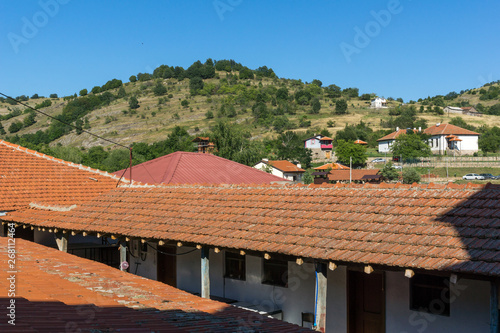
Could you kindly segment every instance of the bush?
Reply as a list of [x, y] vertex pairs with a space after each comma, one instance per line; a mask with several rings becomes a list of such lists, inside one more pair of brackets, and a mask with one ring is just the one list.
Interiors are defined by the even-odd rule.
[[214, 116], [213, 112], [209, 110], [210, 111], [208, 111], [205, 113], [206, 119], [213, 119], [214, 117]]
[[187, 108], [189, 105], [189, 101], [187, 100], [182, 100], [181, 102], [181, 106], [184, 106], [182, 107]]
[[404, 184], [408, 184], [419, 183], [421, 179], [420, 175], [415, 169], [411, 168], [406, 168], [405, 170], [404, 168], [402, 174], [403, 178], [403, 182]]
[[139, 108], [139, 103], [136, 97], [134, 96], [132, 96], [129, 100], [129, 106], [131, 109], [135, 109]]
[[50, 96], [48, 97], [53, 98], [58, 98], [58, 94], [57, 94], [53, 93], [55, 94], [50, 94]]
[[22, 129], [23, 127], [23, 123], [19, 121], [14, 121], [9, 127], [9, 129], [8, 129], [10, 133], [15, 133]]

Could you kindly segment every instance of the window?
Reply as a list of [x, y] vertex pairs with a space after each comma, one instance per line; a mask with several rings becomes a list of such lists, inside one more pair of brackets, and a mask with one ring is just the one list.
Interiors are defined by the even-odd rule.
[[225, 255], [225, 277], [233, 279], [244, 280], [246, 279], [245, 270], [245, 256], [236, 253], [226, 252]]
[[443, 277], [428, 275], [415, 275], [410, 281], [410, 309], [412, 310], [431, 313], [435, 315], [450, 316], [450, 299], [449, 280]]
[[288, 262], [283, 260], [275, 260], [272, 259], [268, 260], [264, 260], [263, 265], [263, 273], [262, 284], [269, 284], [278, 286], [287, 287], [288, 281]]

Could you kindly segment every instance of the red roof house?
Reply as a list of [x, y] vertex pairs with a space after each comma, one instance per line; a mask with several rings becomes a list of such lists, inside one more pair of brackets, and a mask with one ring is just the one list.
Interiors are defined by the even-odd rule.
[[[156, 184], [255, 184], [269, 184], [279, 182], [288, 182], [286, 179], [273, 175], [267, 173], [245, 165], [210, 154], [204, 154], [178, 151], [140, 164], [132, 167], [132, 179], [143, 183]], [[113, 173], [118, 176], [124, 175], [129, 178], [129, 170], [121, 170]]]

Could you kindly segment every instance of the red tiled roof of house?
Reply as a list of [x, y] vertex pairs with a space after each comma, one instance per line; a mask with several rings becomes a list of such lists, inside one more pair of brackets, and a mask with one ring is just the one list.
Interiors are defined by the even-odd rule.
[[29, 205], [49, 207], [56, 209], [64, 209], [87, 200], [116, 187], [119, 178], [106, 172], [79, 165], [39, 153], [17, 145], [0, 140], [0, 211], [6, 211]]
[[277, 169], [283, 171], [283, 172], [294, 173], [301, 173], [305, 172], [305, 170], [290, 162], [286, 160], [278, 160], [274, 161], [270, 161], [266, 162], [262, 161], [262, 162], [267, 164], [268, 163]]
[[45, 227], [96, 232], [155, 240], [172, 240], [190, 244], [199, 244], [227, 248], [274, 253], [332, 261], [339, 263], [380, 265], [394, 267], [500, 276], [500, 187], [489, 184], [485, 186], [469, 184], [423, 185], [384, 184], [377, 185], [367, 184], [362, 185], [268, 186], [137, 186], [117, 188], [69, 212], [46, 212], [33, 209], [9, 213], [1, 219]]
[[[291, 332], [310, 332], [304, 328], [215, 301], [201, 298], [162, 283], [130, 274], [97, 262], [85, 259], [21, 239], [16, 239], [16, 257], [15, 290], [15, 327], [6, 322], [11, 318], [5, 317], [0, 323], [0, 331], [4, 333], [11, 332], [135, 332], [212, 332], [216, 331], [233, 332], [239, 331], [243, 328], [247, 330]], [[8, 238], [0, 237], [0, 305], [4, 310], [10, 305], [9, 288], [10, 282], [7, 278], [13, 275], [8, 267], [7, 244]]]
[[333, 139], [329, 137], [324, 136], [326, 137], [323, 137], [319, 140], [322, 141], [333, 141]]
[[367, 145], [368, 143], [364, 141], [357, 139], [359, 140], [354, 141], [355, 144]]
[[327, 163], [327, 164], [314, 168], [314, 170], [325, 170], [329, 169], [336, 170], [349, 170], [350, 168], [339, 163]]
[[328, 179], [331, 181], [349, 181], [351, 178], [353, 181], [372, 180], [376, 180], [381, 178], [381, 175], [378, 175], [378, 169], [354, 169], [350, 170], [332, 170], [328, 175]]
[[[282, 182], [287, 180], [283, 178], [269, 174], [260, 170], [210, 154], [205, 154], [179, 151], [133, 166], [132, 169], [132, 179], [140, 182], [152, 184], [227, 184], [269, 184], [275, 182]], [[116, 175], [121, 176], [125, 170], [121, 170], [114, 173]], [[127, 170], [125, 175], [129, 177], [129, 170]]]
[[[407, 129], [400, 129], [387, 135], [377, 140], [377, 141], [394, 140], [398, 137], [403, 134], [407, 134]], [[416, 133], [418, 131], [416, 130], [412, 130]]]
[[425, 135], [426, 134], [433, 135], [447, 135], [451, 134], [456, 135], [480, 135], [479, 133], [475, 132], [465, 129], [459, 127], [451, 124], [439, 124], [439, 127], [436, 123], [436, 125], [430, 127], [424, 130]]

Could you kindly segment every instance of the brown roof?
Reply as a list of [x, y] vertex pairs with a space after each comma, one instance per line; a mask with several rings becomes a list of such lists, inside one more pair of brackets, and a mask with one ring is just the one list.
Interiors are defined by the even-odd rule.
[[354, 141], [355, 144], [367, 145], [368, 143], [364, 141], [357, 139], [359, 140]]
[[273, 253], [353, 264], [365, 264], [500, 276], [500, 187], [491, 185], [484, 186], [469, 184], [458, 185], [450, 183], [446, 185], [418, 185], [386, 184], [299, 186], [191, 186], [187, 185], [167, 186], [143, 186], [119, 187], [68, 212], [56, 212], [33, 209], [9, 213], [1, 219], [34, 225], [72, 230], [82, 230], [156, 240], [171, 240], [195, 244]]
[[433, 135], [447, 135], [451, 134], [456, 135], [480, 135], [479, 133], [475, 132], [465, 129], [459, 127], [451, 124], [440, 124], [439, 127], [436, 123], [436, 125], [430, 127], [424, 130], [425, 135], [426, 134]]
[[[165, 284], [127, 273], [100, 263], [82, 258], [21, 239], [16, 239], [16, 253], [15, 326], [8, 324], [6, 317], [0, 323], [0, 332], [132, 332], [136, 333], [157, 332], [212, 332], [216, 331], [233, 332], [242, 330], [256, 332], [305, 332], [309, 330], [276, 319], [272, 319], [219, 302], [198, 297]], [[7, 244], [8, 238], [0, 237], [0, 306], [5, 310], [10, 303], [8, 277], [13, 274], [8, 269]]]
[[354, 169], [350, 170], [331, 170], [327, 178], [331, 181], [347, 181], [351, 179], [354, 181], [371, 180], [377, 180], [383, 178], [378, 173], [379, 169]]
[[[398, 129], [400, 130], [391, 133], [377, 140], [377, 141], [394, 140], [398, 137], [403, 134], [407, 134], [407, 129]], [[417, 130], [412, 130], [415, 132], [417, 132]]]
[[261, 162], [272, 165], [272, 166], [281, 171], [291, 173], [295, 172], [297, 173], [301, 173], [305, 172], [305, 170], [290, 162], [286, 160], [278, 160], [274, 161], [267, 161], [269, 162], [261, 161]]
[[327, 163], [327, 164], [314, 168], [314, 170], [325, 170], [329, 169], [336, 170], [349, 170], [350, 168], [339, 163]]
[[0, 200], [2, 204], [0, 211], [10, 210], [29, 205], [49, 207], [56, 209], [69, 209], [69, 207], [87, 200], [116, 187], [119, 177], [113, 175], [106, 172], [79, 165], [59, 159], [4, 141], [0, 140]]
[[333, 139], [325, 136], [326, 137], [323, 137], [319, 140], [322, 141], [333, 141]]

